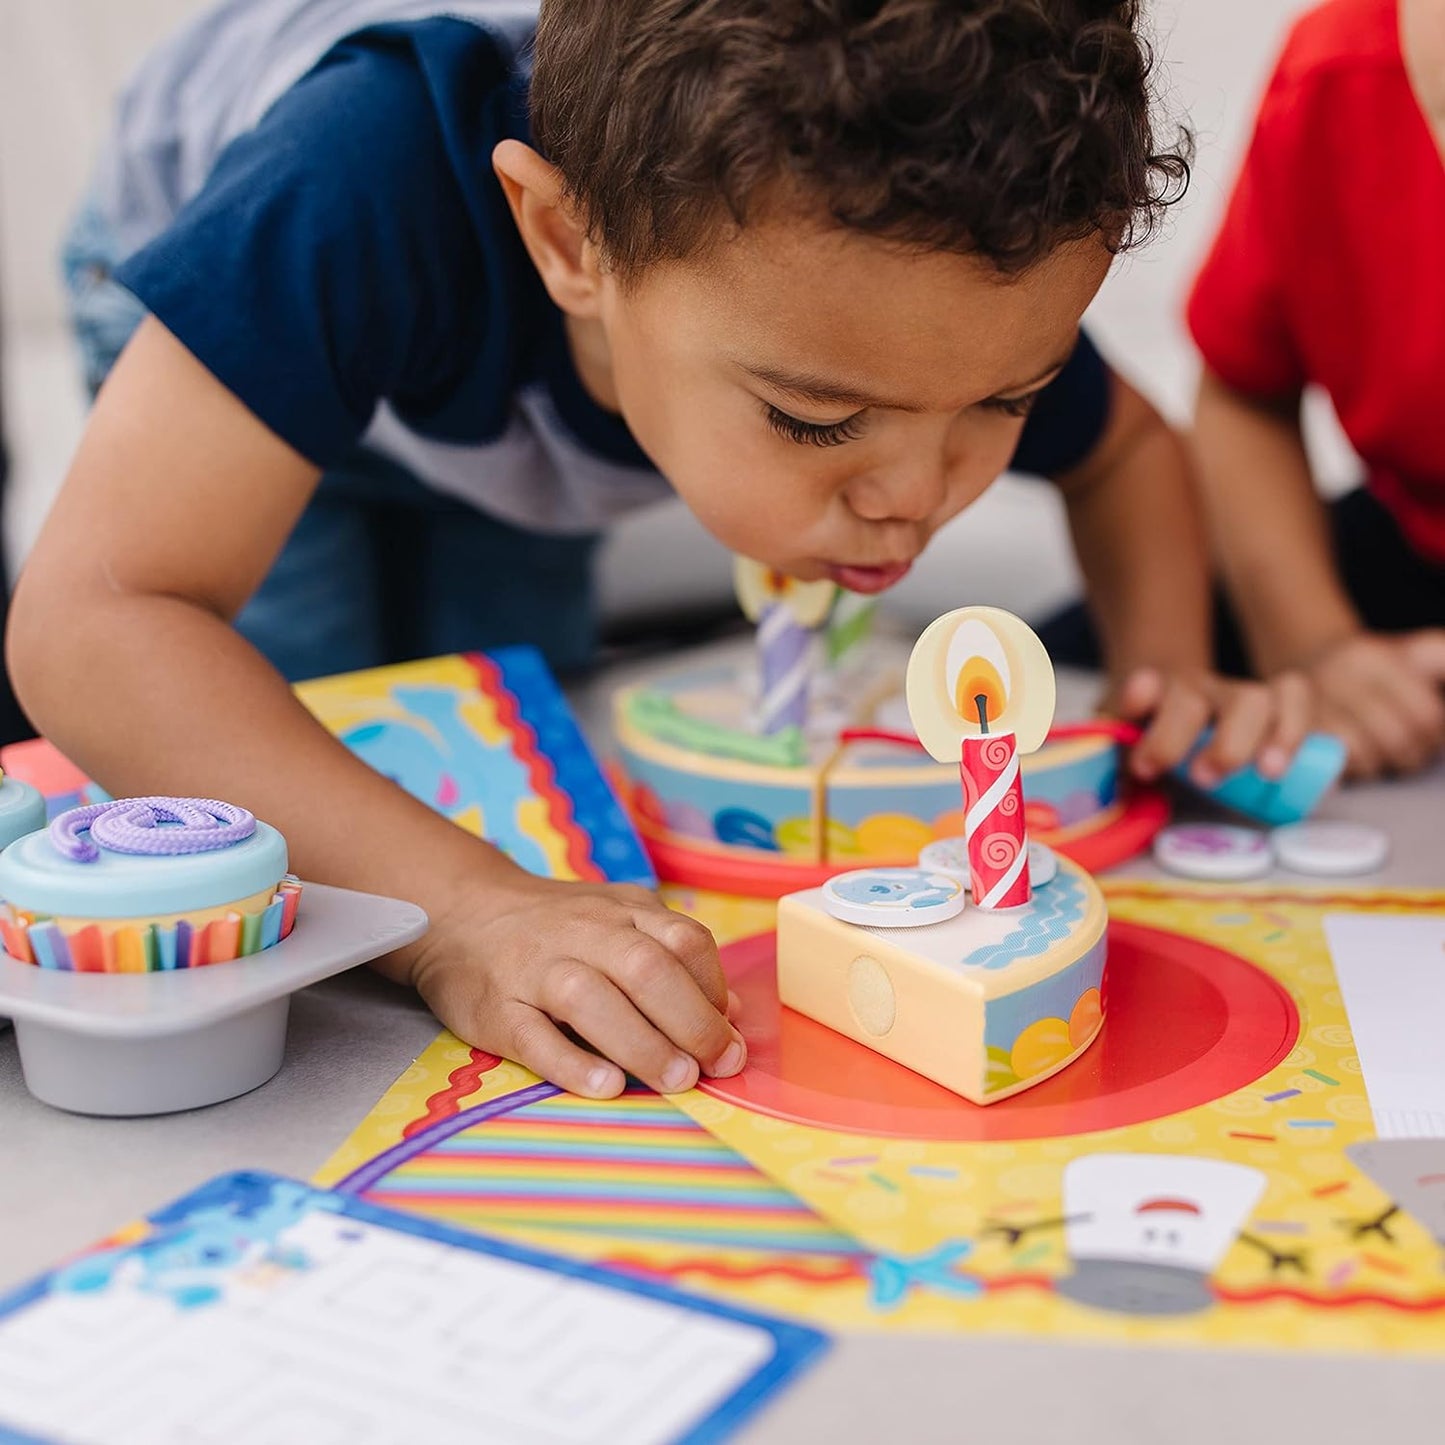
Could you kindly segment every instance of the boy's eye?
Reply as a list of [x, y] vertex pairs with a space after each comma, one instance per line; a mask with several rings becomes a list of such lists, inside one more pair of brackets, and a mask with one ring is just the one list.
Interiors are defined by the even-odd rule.
[[765, 404], [765, 414], [769, 426], [780, 435], [793, 443], [822, 447], [838, 446], [854, 440], [863, 432], [863, 413], [859, 412], [839, 423], [827, 424], [811, 423], [795, 417], [769, 404]]
[[1021, 396], [1008, 398], [998, 397], [988, 399], [981, 404], [985, 409], [1016, 418], [1026, 418], [1032, 410], [1041, 392], [1037, 391]]

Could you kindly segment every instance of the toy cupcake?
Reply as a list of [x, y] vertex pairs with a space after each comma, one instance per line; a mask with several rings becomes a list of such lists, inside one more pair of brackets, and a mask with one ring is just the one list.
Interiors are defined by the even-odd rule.
[[4, 848], [26, 834], [45, 826], [47, 812], [45, 800], [36, 788], [14, 777], [0, 773], [0, 848]]
[[279, 943], [293, 928], [301, 885], [287, 873], [287, 847], [281, 833], [240, 807], [210, 799], [148, 797], [95, 804], [64, 813], [43, 830], [29, 833], [0, 852], [0, 936], [10, 957], [42, 967], [82, 972], [137, 973], [198, 967], [252, 955]]

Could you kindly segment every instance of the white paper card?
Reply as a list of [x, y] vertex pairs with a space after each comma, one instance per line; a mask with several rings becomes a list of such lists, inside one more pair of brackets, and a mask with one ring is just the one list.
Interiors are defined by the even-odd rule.
[[1343, 914], [1326, 916], [1324, 927], [1357, 1049], [1378, 1135], [1382, 1138], [1445, 1137], [1445, 918], [1432, 916]]

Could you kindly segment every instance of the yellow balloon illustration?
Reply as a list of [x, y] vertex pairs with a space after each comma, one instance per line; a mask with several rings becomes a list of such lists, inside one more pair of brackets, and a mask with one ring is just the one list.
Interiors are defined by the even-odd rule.
[[1059, 1065], [1074, 1052], [1076, 1046], [1071, 1042], [1069, 1024], [1061, 1018], [1051, 1017], [1038, 1020], [1023, 1030], [1015, 1041], [1010, 1060], [1014, 1073], [1022, 1080], [1047, 1071]]

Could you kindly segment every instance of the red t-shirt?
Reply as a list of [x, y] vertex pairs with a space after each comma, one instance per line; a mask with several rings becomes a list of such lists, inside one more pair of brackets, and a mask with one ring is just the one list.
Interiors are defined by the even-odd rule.
[[1188, 303], [1188, 323], [1208, 365], [1228, 386], [1263, 397], [1282, 397], [1315, 382], [1328, 391], [1350, 440], [1367, 465], [1370, 491], [1391, 511], [1418, 552], [1445, 563], [1445, 160], [1406, 75], [1400, 42], [1396, 0], [1333, 0], [1304, 16], [1292, 31], [1260, 108], [1254, 138], [1222, 226]]

